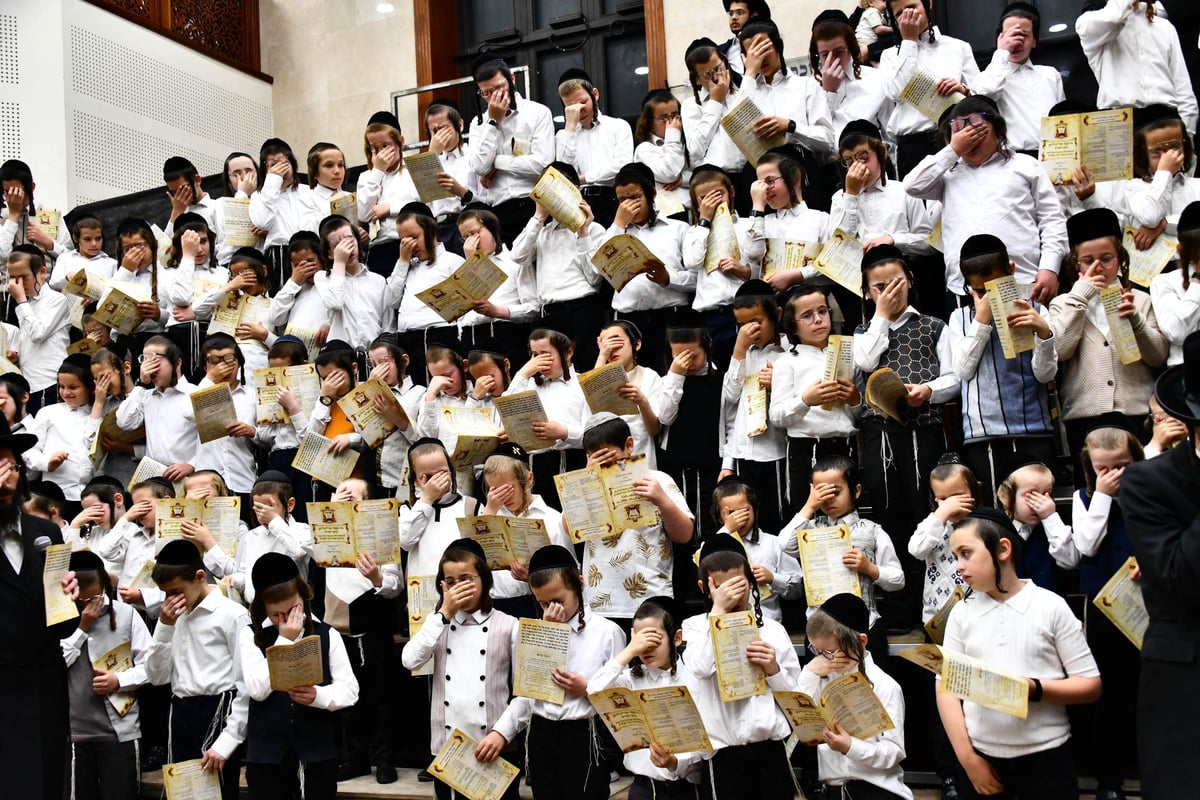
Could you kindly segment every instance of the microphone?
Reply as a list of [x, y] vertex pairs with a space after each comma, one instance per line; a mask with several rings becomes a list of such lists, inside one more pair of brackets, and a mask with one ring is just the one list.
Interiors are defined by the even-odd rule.
[[45, 552], [53, 543], [49, 537], [45, 536], [39, 536], [34, 541], [34, 547], [40, 552]]

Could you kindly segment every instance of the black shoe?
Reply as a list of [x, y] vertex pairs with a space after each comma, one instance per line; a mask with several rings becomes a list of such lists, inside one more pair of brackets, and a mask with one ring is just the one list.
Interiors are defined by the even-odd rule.
[[1096, 800], [1126, 800], [1126, 795], [1121, 789], [1103, 789], [1097, 791]]
[[389, 784], [398, 781], [398, 775], [396, 769], [389, 765], [381, 765], [376, 768], [375, 775], [377, 784]]
[[369, 765], [349, 764], [343, 764], [338, 768], [337, 781], [339, 782], [346, 781], [355, 778], [370, 775], [371, 771]]
[[955, 778], [951, 777], [947, 777], [942, 780], [942, 794], [943, 800], [959, 800], [960, 796], [957, 787]]
[[418, 772], [417, 777], [418, 782], [432, 782], [434, 779], [431, 773], [427, 769], [423, 769]]

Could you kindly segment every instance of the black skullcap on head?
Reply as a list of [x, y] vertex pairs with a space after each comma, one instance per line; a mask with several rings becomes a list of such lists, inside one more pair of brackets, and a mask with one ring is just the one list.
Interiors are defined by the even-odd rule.
[[577, 80], [592, 84], [590, 76], [584, 69], [577, 67], [571, 67], [564, 71], [557, 80], [557, 86], [569, 80]]
[[450, 550], [457, 550], [470, 552], [486, 563], [487, 561], [484, 549], [480, 543], [472, 539], [466, 538], [461, 538], [451, 542], [443, 551], [443, 555]]
[[883, 262], [898, 261], [907, 266], [907, 262], [902, 251], [893, 244], [879, 244], [865, 251], [862, 257], [860, 268], [864, 271], [871, 267]]
[[157, 555], [155, 560], [157, 565], [172, 566], [188, 566], [201, 561], [202, 557], [199, 549], [194, 543], [184, 539], [174, 539], [165, 544]]
[[803, 168], [806, 155], [805, 149], [796, 144], [791, 142], [772, 148], [767, 152], [770, 154], [775, 154], [786, 157], [794, 161]]
[[841, 624], [858, 633], [867, 633], [869, 629], [869, 613], [865, 602], [859, 597], [850, 593], [840, 593], [829, 598], [820, 606], [820, 610]]
[[1096, 208], [1083, 211], [1068, 218], [1066, 224], [1069, 246], [1074, 247], [1082, 243], [1111, 236], [1115, 236], [1119, 242], [1123, 236], [1123, 230], [1117, 216], [1112, 210], [1105, 208]]
[[195, 212], [184, 212], [177, 217], [174, 223], [174, 230], [178, 230], [190, 225], [202, 225], [206, 228], [210, 228], [207, 220], [201, 215]]
[[30, 481], [29, 487], [32, 494], [57, 502], [62, 503], [66, 501], [65, 495], [62, 488], [58, 484], [48, 480]]
[[444, 449], [445, 447], [444, 443], [439, 438], [426, 436], [419, 438], [410, 444], [409, 449], [410, 451], [420, 446], [430, 444], [435, 444]]
[[284, 334], [277, 337], [274, 344], [278, 344], [282, 342], [290, 342], [307, 347], [303, 341], [299, 337], [289, 334]]
[[718, 44], [708, 37], [701, 37], [690, 42], [685, 50], [685, 56], [694, 50], [704, 47], [711, 47], [717, 50]]
[[518, 443], [511, 441], [507, 441], [499, 444], [489, 457], [496, 456], [501, 456], [527, 463], [529, 456], [528, 452]]
[[412, 201], [402, 206], [398, 215], [414, 214], [421, 215], [431, 218], [435, 217], [432, 211], [425, 203], [417, 201]]
[[1200, 229], [1200, 201], [1193, 201], [1186, 206], [1181, 213], [1177, 225], [1177, 233], [1182, 233], [1193, 230]]
[[85, 571], [91, 571], [100, 572], [106, 569], [103, 561], [98, 555], [91, 551], [85, 549], [83, 550], [77, 550], [71, 553], [69, 563], [69, 569], [76, 572]]
[[701, 561], [705, 558], [716, 553], [725, 551], [735, 553], [745, 558], [746, 554], [744, 546], [730, 535], [725, 533], [716, 533], [705, 538], [701, 544], [699, 557]]
[[977, 234], [968, 238], [963, 244], [960, 251], [960, 261], [984, 255], [1003, 254], [1007, 260], [1008, 252], [1003, 241], [991, 234]]
[[656, 606], [666, 612], [677, 627], [683, 622], [684, 614], [682, 607], [674, 598], [667, 596], [660, 595], [648, 598], [643, 601], [642, 605], [651, 604]]
[[1003, 510], [996, 508], [984, 507], [982, 508], [976, 508], [967, 515], [966, 519], [973, 519], [988, 520], [1003, 526], [1014, 538], [1018, 535], [1012, 520], [1007, 515]]
[[689, 330], [698, 329], [705, 329], [706, 325], [702, 314], [689, 306], [681, 309], [674, 314], [667, 323], [667, 329], [673, 329]]
[[164, 487], [174, 492], [175, 490], [175, 484], [169, 480], [162, 476], [153, 476], [146, 479], [145, 483], [153, 483]]
[[64, 366], [68, 364], [82, 370], [86, 373], [90, 374], [91, 362], [91, 357], [80, 353], [69, 355], [63, 361]]
[[481, 200], [472, 200], [472, 201], [464, 205], [462, 209], [464, 212], [472, 210], [483, 211], [487, 211], [495, 213], [494, 207], [490, 204]]
[[318, 354], [323, 355], [328, 353], [346, 350], [355, 350], [347, 341], [336, 339], [327, 341], [320, 349]]
[[2, 373], [3, 380], [16, 386], [24, 393], [30, 393], [31, 389], [26, 378], [19, 372]]
[[766, 296], [774, 298], [777, 294], [772, 287], [765, 281], [758, 279], [746, 280], [735, 292], [735, 298], [750, 296]]
[[391, 111], [379, 111], [372, 114], [368, 121], [368, 125], [379, 124], [386, 124], [391, 126], [400, 131], [400, 124], [396, 116]]
[[716, 487], [719, 487], [727, 485], [735, 485], [747, 486], [749, 485], [746, 480], [736, 473], [731, 473], [717, 482]]
[[814, 19], [812, 26], [814, 30], [819, 25], [826, 22], [836, 22], [850, 25], [849, 17], [842, 11], [838, 9], [828, 9], [823, 11]]
[[118, 235], [123, 232], [127, 233], [135, 229], [143, 230], [151, 234], [153, 239], [153, 228], [145, 219], [133, 217], [127, 217], [120, 222], [117, 227]]
[[1167, 368], [1157, 379], [1155, 389], [1155, 397], [1166, 413], [1190, 426], [1200, 425], [1200, 331], [1194, 331], [1185, 338], [1182, 348], [1183, 354], [1183, 363]]
[[656, 182], [652, 171], [648, 165], [640, 162], [631, 162], [622, 166], [617, 177], [628, 184], [629, 173], [634, 173], [641, 177], [643, 181], [648, 182], [651, 186]]
[[1140, 129], [1154, 123], [1169, 121], [1182, 121], [1176, 108], [1161, 104], [1153, 104], [1143, 107], [1137, 107], [1133, 108], [1134, 126], [1135, 130]]
[[257, 477], [256, 482], [272, 482], [292, 484], [294, 480], [287, 474], [279, 470], [267, 470]]
[[678, 100], [668, 87], [660, 87], [651, 89], [643, 96], [640, 106], [644, 108], [652, 99], [658, 102], [666, 102], [670, 100]]
[[111, 476], [102, 474], [94, 476], [85, 486], [83, 490], [84, 495], [94, 488], [105, 486], [111, 487], [123, 493], [126, 491], [125, 486], [117, 479]]
[[562, 567], [576, 568], [577, 564], [571, 551], [560, 545], [551, 544], [541, 547], [531, 556], [528, 568], [530, 574], [543, 570]]
[[265, 263], [265, 258], [262, 252], [253, 247], [247, 246], [241, 246], [235, 250], [230, 259], [231, 262], [237, 260], [247, 260], [256, 263]]
[[1046, 116], [1057, 116], [1089, 112], [1095, 110], [1093, 106], [1074, 99], [1067, 99], [1052, 106]]
[[868, 120], [862, 119], [857, 119], [850, 122], [843, 128], [839, 138], [839, 144], [852, 136], [865, 136], [880, 140], [883, 138], [880, 130], [878, 126]]
[[269, 552], [259, 557], [254, 563], [251, 572], [251, 579], [255, 592], [261, 592], [266, 588], [291, 581], [299, 576], [299, 571], [294, 561], [289, 556], [275, 552]]

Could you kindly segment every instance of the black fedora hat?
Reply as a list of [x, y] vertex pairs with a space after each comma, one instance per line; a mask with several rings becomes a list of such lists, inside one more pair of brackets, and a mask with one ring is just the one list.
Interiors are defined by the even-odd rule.
[[7, 448], [17, 457], [37, 445], [38, 439], [36, 435], [24, 433], [13, 433], [7, 419], [0, 414], [0, 448]]
[[1200, 330], [1190, 334], [1183, 343], [1183, 363], [1169, 368], [1162, 373], [1156, 382], [1155, 396], [1165, 412], [1190, 426], [1200, 425]]

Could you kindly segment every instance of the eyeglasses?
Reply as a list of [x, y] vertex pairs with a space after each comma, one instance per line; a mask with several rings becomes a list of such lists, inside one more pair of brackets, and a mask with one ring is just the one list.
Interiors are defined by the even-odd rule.
[[508, 88], [507, 82], [490, 88], [480, 88], [477, 93], [481, 98], [486, 100], [491, 98], [494, 95]]
[[637, 194], [617, 195], [618, 202], [634, 201], [633, 202], [644, 200], [644, 194], [639, 193]]
[[962, 117], [957, 117], [950, 120], [950, 128], [952, 132], [958, 132], [969, 126], [973, 128], [981, 126], [990, 121], [989, 115], [979, 112], [975, 112]]
[[823, 306], [811, 311], [807, 312], [800, 316], [794, 318], [796, 322], [807, 325], [815, 325], [818, 321], [829, 319], [831, 311], [828, 307]]
[[776, 183], [780, 183], [784, 181], [784, 178], [781, 176], [768, 176], [761, 179], [768, 187], [773, 188]]
[[714, 82], [719, 78], [726, 74], [726, 68], [722, 65], [703, 73], [699, 76], [703, 82]]
[[654, 121], [662, 123], [668, 123], [680, 119], [680, 113], [674, 112], [655, 116]]
[[835, 660], [840, 657], [844, 657], [845, 655], [844, 651], [840, 649], [824, 650], [819, 650], [810, 643], [807, 646], [808, 651], [815, 656], [820, 656], [830, 660]]
[[1110, 267], [1118, 262], [1118, 255], [1109, 253], [1099, 257], [1089, 256], [1079, 257], [1078, 262], [1081, 266], [1088, 267], [1092, 267], [1098, 261], [1104, 267]]
[[442, 583], [445, 588], [451, 588], [461, 583], [466, 584], [473, 584], [478, 578], [474, 575], [466, 575], [459, 578], [443, 578]]
[[873, 151], [865, 150], [840, 159], [840, 163], [844, 168], [848, 169], [856, 163], [867, 163], [870, 159]]
[[818, 50], [818, 56], [822, 61], [831, 55], [837, 60], [840, 61], [848, 52], [847, 48], [843, 47], [839, 47], [833, 50], [823, 52]]
[[1180, 150], [1184, 147], [1182, 140], [1177, 139], [1161, 143], [1148, 148], [1149, 155], [1160, 156], [1174, 150]]
[[137, 363], [142, 364], [149, 360], [153, 360], [165, 358], [165, 355], [151, 352], [145, 352], [137, 356]]
[[232, 364], [237, 362], [237, 355], [232, 354], [221, 356], [208, 356], [206, 359], [206, 363], [210, 366], [218, 366], [224, 364]]

